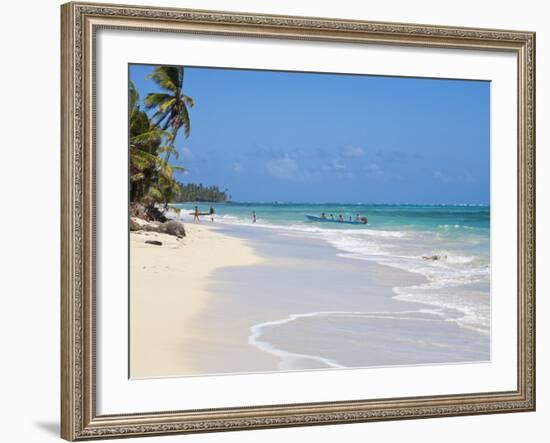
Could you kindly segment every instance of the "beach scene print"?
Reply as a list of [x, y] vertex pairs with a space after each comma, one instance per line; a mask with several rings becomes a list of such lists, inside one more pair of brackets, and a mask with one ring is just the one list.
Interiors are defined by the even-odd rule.
[[477, 363], [491, 361], [490, 217], [490, 82], [465, 80], [195, 67], [191, 66], [130, 64], [128, 85], [129, 165], [129, 374], [132, 379], [426, 365]]

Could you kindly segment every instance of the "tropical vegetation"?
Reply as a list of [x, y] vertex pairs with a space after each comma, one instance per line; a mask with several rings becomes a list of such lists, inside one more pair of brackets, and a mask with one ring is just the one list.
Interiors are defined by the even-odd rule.
[[226, 190], [220, 190], [218, 186], [204, 186], [201, 184], [183, 184], [179, 183], [179, 195], [175, 201], [178, 202], [216, 202], [214, 203], [226, 202], [230, 198]]
[[129, 96], [129, 118], [130, 194], [131, 205], [140, 206], [151, 218], [159, 214], [159, 208], [166, 210], [168, 203], [177, 199], [180, 191], [180, 185], [173, 174], [177, 171], [185, 171], [182, 167], [170, 163], [171, 157], [178, 158], [178, 153], [175, 147], [175, 141], [180, 129], [184, 127], [184, 137], [188, 137], [191, 130], [189, 109], [195, 105], [192, 98], [183, 93], [184, 67], [160, 66], [155, 68], [149, 77], [160, 87], [161, 92], [149, 93], [144, 100], [145, 110], [141, 110], [139, 94], [134, 83], [130, 81]]

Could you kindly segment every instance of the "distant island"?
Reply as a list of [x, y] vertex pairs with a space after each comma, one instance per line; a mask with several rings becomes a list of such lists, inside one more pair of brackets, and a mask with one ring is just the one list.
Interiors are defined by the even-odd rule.
[[218, 186], [205, 186], [202, 184], [186, 184], [178, 183], [179, 189], [173, 201], [174, 203], [191, 202], [200, 202], [223, 203], [231, 199], [226, 190], [220, 190]]

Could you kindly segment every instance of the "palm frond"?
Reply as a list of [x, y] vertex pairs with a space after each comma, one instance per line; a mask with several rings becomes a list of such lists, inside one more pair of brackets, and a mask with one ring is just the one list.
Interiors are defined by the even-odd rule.
[[188, 138], [190, 134], [191, 130], [191, 122], [188, 110], [184, 103], [182, 101], [182, 106], [180, 107], [181, 121], [184, 127], [184, 133], [186, 138]]
[[174, 172], [186, 172], [189, 170], [186, 168], [181, 166], [173, 165], [172, 163], [171, 167]]
[[181, 86], [183, 79], [183, 73], [179, 72], [184, 70], [182, 67], [170, 66], [159, 66], [154, 69], [154, 71], [147, 77], [153, 80], [162, 88], [170, 91], [174, 93], [178, 93], [181, 88]]
[[153, 108], [161, 105], [167, 101], [171, 100], [173, 97], [173, 95], [165, 93], [149, 93], [146, 97], [144, 101], [144, 102], [146, 109], [151, 109]]
[[[185, 172], [186, 168], [169, 163], [171, 157], [178, 158], [179, 153], [175, 146], [175, 142], [179, 131], [183, 126], [185, 138], [189, 137], [191, 129], [189, 109], [195, 106], [193, 98], [183, 94], [184, 67], [178, 66], [157, 66], [148, 77], [160, 87], [162, 91], [148, 94], [143, 102], [146, 110], [154, 110], [152, 117], [139, 109], [139, 104], [130, 118], [130, 159], [132, 170], [132, 196], [144, 201], [168, 204], [180, 193], [180, 186], [174, 176], [175, 172]], [[138, 98], [135, 103], [139, 102]]]
[[171, 108], [163, 112], [158, 110], [155, 114], [154, 113], [151, 119], [153, 124], [163, 130], [166, 130], [170, 125], [171, 121], [170, 116], [171, 118]]
[[147, 144], [153, 142], [160, 141], [162, 137], [166, 137], [170, 134], [158, 128], [153, 128], [153, 129], [131, 137], [130, 144], [141, 145]]
[[182, 99], [186, 105], [190, 107], [194, 107], [194, 100], [193, 98], [182, 94]]
[[131, 175], [130, 179], [132, 182], [136, 182], [144, 179], [145, 177], [146, 176], [142, 173], [141, 172]]
[[136, 109], [137, 106], [139, 102], [139, 94], [136, 87], [134, 82], [130, 80], [129, 91], [129, 111], [131, 112]]
[[139, 156], [135, 155], [132, 154], [130, 159], [132, 167], [136, 169], [141, 171], [155, 164], [154, 162], [150, 162], [149, 160]]
[[162, 201], [163, 197], [162, 193], [157, 187], [153, 186], [152, 185], [149, 189], [148, 196], [154, 200], [158, 201]]
[[130, 159], [137, 167], [142, 169], [147, 167], [156, 165], [159, 156], [140, 149], [131, 147], [130, 152]]

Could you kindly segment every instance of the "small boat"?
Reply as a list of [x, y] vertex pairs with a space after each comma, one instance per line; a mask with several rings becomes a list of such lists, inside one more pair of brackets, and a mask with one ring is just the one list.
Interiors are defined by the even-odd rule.
[[316, 222], [322, 222], [339, 223], [343, 224], [360, 225], [365, 225], [369, 222], [368, 221], [366, 217], [361, 217], [361, 219], [359, 220], [343, 220], [324, 218], [312, 215], [307, 215], [306, 213], [306, 217], [309, 221]]

